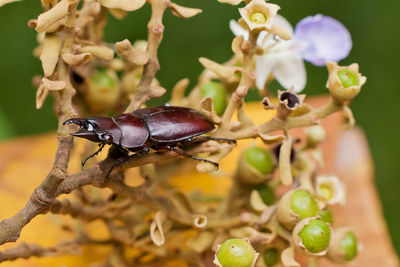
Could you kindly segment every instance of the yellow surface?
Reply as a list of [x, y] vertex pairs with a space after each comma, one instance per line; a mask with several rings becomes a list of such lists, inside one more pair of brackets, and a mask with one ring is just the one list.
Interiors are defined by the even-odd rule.
[[[22, 138], [1, 143], [0, 149], [0, 198], [2, 205], [0, 212], [0, 219], [5, 219], [15, 214], [26, 202], [36, 186], [42, 181], [51, 167], [56, 149], [57, 142], [54, 134], [45, 134], [38, 136]], [[220, 171], [210, 174], [193, 172], [183, 175], [175, 175], [170, 182], [188, 192], [195, 190], [201, 190], [213, 195], [225, 195], [231, 183], [229, 176], [236, 167], [236, 163], [241, 151], [254, 141], [247, 140], [239, 142], [237, 147], [222, 161]], [[67, 216], [59, 216], [48, 214], [38, 216], [22, 230], [20, 239], [15, 243], [11, 243], [1, 246], [1, 250], [14, 247], [21, 242], [36, 243], [42, 246], [53, 246], [62, 240], [74, 238], [71, 233], [61, 230], [61, 224], [76, 226], [76, 222]], [[33, 257], [27, 260], [21, 259], [11, 262], [4, 262], [0, 266], [8, 267], [23, 266], [29, 267], [38, 266], [43, 267], [66, 266], [88, 266], [93, 262], [102, 263], [111, 249], [106, 246], [85, 246], [81, 255], [71, 255], [55, 257], [39, 258]], [[264, 110], [260, 103], [247, 103], [246, 108], [247, 114], [258, 124], [264, 122], [273, 116], [273, 112]], [[107, 234], [104, 225], [99, 221], [94, 221], [87, 226], [92, 237], [105, 238]], [[79, 145], [74, 150], [71, 162], [72, 172], [79, 168], [79, 156], [85, 149], [86, 142], [79, 141]], [[183, 266], [169, 262], [169, 266]]]

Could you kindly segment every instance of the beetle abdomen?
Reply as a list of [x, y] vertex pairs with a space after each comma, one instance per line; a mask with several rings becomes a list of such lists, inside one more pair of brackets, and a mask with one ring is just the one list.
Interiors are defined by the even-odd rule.
[[141, 109], [134, 112], [134, 114], [140, 117], [145, 122], [150, 134], [150, 140], [157, 143], [176, 143], [194, 136], [197, 136], [215, 129], [213, 123], [200, 113], [194, 110], [188, 108], [168, 106], [157, 107]]

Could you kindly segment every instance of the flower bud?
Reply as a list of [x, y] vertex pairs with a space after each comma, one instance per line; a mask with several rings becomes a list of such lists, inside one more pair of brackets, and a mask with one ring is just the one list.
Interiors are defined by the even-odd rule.
[[214, 262], [217, 266], [222, 267], [252, 267], [255, 263], [259, 254], [255, 251], [248, 240], [242, 239], [228, 239], [223, 244], [219, 246], [215, 255]]
[[120, 86], [119, 82], [118, 77], [114, 71], [110, 70], [105, 71], [103, 70], [97, 70], [90, 78], [87, 82], [87, 90], [85, 96], [89, 106], [93, 112], [103, 112], [112, 109], [117, 102], [119, 98], [120, 94]]
[[253, 146], [244, 151], [241, 156], [239, 160], [237, 172], [238, 178], [242, 183], [250, 185], [258, 185], [263, 183], [270, 178], [270, 175], [275, 168], [275, 164], [269, 151], [259, 147]]
[[357, 239], [352, 231], [346, 228], [339, 228], [335, 229], [335, 233], [333, 237], [332, 236], [332, 241], [330, 246], [328, 250], [328, 256], [332, 261], [341, 263], [352, 260], [356, 257], [358, 250], [358, 244]]
[[359, 66], [355, 63], [349, 66], [338, 66], [338, 64], [334, 62], [328, 62], [327, 66], [329, 73], [329, 77], [326, 85], [334, 99], [338, 102], [342, 102], [350, 100], [354, 98], [360, 91], [362, 86], [366, 81], [366, 77], [361, 75], [359, 72]]
[[215, 111], [217, 115], [222, 115], [227, 105], [227, 96], [225, 88], [224, 88], [220, 82], [211, 81], [209, 82], [204, 84], [201, 88], [201, 97], [203, 98], [207, 97], [211, 97], [213, 101], [213, 106]]
[[310, 147], [314, 148], [320, 144], [325, 138], [326, 135], [325, 131], [323, 127], [319, 125], [314, 125], [316, 126], [312, 126], [305, 130], [307, 141], [307, 146]]
[[331, 230], [328, 224], [322, 220], [315, 217], [313, 218], [307, 218], [299, 222], [295, 227], [292, 234], [292, 238], [295, 246], [305, 252], [306, 254], [314, 256], [321, 256], [325, 255], [328, 249], [330, 243], [331, 237]]
[[277, 218], [286, 228], [290, 230], [301, 220], [305, 218], [312, 217], [316, 216], [319, 212], [319, 208], [318, 204], [314, 198], [311, 193], [303, 189], [296, 189], [287, 192], [283, 196], [279, 202], [277, 212]]

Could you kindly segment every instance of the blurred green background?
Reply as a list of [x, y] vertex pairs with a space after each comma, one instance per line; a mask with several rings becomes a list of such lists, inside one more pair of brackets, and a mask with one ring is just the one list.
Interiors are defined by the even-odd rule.
[[[355, 0], [306, 0], [286, 1], [275, 1], [282, 7], [280, 14], [287, 18], [293, 26], [304, 17], [320, 13], [339, 19], [350, 30], [353, 40], [353, 49], [348, 58], [342, 61], [341, 64], [359, 63], [361, 73], [367, 76], [368, 80], [361, 93], [351, 105], [358, 123], [366, 132], [376, 166], [377, 185], [384, 207], [384, 211], [397, 252], [400, 254], [400, 163], [399, 105], [390, 101], [400, 98], [400, 74], [398, 70], [400, 59], [400, 36], [399, 23], [397, 19], [400, 8], [400, 0], [375, 1]], [[57, 127], [50, 97], [41, 110], [35, 110], [35, 90], [31, 84], [32, 75], [41, 74], [40, 61], [32, 56], [32, 50], [36, 44], [36, 33], [27, 27], [28, 19], [36, 18], [41, 11], [40, 0], [8, 4], [0, 9], [0, 78], [1, 82], [0, 99], [0, 139], [51, 131]], [[182, 0], [175, 2], [188, 6], [202, 8], [205, 12], [191, 19], [185, 20], [174, 17], [168, 10], [164, 21], [166, 26], [164, 39], [159, 51], [161, 70], [157, 76], [164, 88], [171, 88], [180, 78], [189, 77], [192, 85], [203, 68], [197, 60], [200, 55], [219, 62], [225, 62], [232, 54], [230, 47], [233, 36], [228, 27], [229, 19], [240, 17], [236, 7], [219, 3], [215, 0]], [[106, 32], [106, 41], [115, 42], [128, 38], [131, 42], [146, 38], [146, 23], [150, 15], [150, 8], [146, 5], [143, 9], [130, 13], [122, 22], [110, 17]], [[327, 70], [307, 64], [308, 82], [304, 92], [309, 95], [326, 93], [325, 84], [327, 77]]]

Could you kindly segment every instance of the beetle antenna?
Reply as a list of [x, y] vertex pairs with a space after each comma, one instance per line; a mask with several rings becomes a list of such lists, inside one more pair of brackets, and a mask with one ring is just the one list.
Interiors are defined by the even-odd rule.
[[81, 163], [81, 168], [83, 169], [84, 166], [87, 160], [95, 156], [99, 153], [100, 153], [103, 148], [104, 148], [105, 144], [101, 144], [100, 143], [99, 148], [97, 151], [83, 159]]

